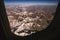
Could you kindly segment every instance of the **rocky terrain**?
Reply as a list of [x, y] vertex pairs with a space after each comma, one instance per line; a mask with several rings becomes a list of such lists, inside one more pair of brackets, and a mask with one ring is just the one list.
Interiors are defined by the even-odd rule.
[[12, 5], [6, 5], [6, 10], [7, 14], [10, 24], [11, 31], [15, 34], [19, 36], [25, 36], [30, 35], [39, 31], [46, 29], [51, 22], [54, 16], [56, 9], [55, 11], [56, 7], [55, 5], [51, 6], [46, 5], [48, 6], [42, 5], [34, 5], [21, 7], [21, 6], [14, 5], [10, 6]]

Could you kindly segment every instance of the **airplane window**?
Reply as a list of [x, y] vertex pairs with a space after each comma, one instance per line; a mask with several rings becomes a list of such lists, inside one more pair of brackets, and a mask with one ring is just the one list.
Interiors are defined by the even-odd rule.
[[16, 35], [19, 36], [28, 36], [32, 34], [36, 33], [45, 29], [46, 29], [53, 19], [55, 14], [58, 2], [58, 0], [39, 0], [41, 1], [37, 0], [33, 1], [34, 0], [4, 0], [6, 11], [10, 25], [11, 31], [12, 32]]

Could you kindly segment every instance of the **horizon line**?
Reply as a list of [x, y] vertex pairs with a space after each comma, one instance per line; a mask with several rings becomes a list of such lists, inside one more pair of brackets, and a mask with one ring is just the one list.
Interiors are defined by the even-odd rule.
[[23, 2], [19, 3], [5, 3], [5, 5], [58, 5], [58, 3], [50, 3], [38, 2], [39, 3], [33, 2], [35, 3], [29, 2], [30, 3], [26, 2], [22, 3]]

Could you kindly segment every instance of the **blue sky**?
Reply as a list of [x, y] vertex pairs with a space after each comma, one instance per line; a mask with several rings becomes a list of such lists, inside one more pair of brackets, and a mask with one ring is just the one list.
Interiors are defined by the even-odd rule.
[[19, 5], [17, 4], [22, 5], [26, 5], [29, 4], [27, 5], [32, 4], [35, 5], [33, 4], [45, 5], [57, 5], [58, 4], [58, 0], [4, 0], [5, 4], [8, 5]]
[[58, 0], [3, 0], [6, 2], [58, 2]]

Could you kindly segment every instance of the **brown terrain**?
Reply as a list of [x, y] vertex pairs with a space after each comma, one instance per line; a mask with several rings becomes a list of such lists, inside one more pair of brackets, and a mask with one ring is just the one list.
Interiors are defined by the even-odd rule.
[[50, 6], [52, 5], [36, 5], [26, 6], [22, 7], [17, 5], [6, 5], [6, 10], [7, 14], [10, 24], [11, 31], [15, 34], [19, 36], [25, 36], [29, 35], [33, 33], [35, 33], [42, 30], [46, 29], [51, 22], [54, 16], [56, 9], [55, 11], [56, 7], [55, 5]]

